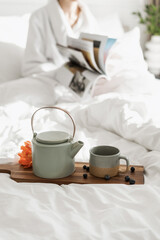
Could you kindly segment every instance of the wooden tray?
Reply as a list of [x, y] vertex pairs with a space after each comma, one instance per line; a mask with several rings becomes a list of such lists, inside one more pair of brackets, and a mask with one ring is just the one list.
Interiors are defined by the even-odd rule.
[[[144, 184], [144, 167], [142, 166], [134, 166], [135, 168], [135, 172], [133, 173], [130, 172], [130, 167], [132, 166], [129, 167], [129, 171], [125, 173], [120, 173], [116, 176], [111, 178], [110, 180], [106, 180], [101, 178], [93, 177], [90, 173], [83, 169], [83, 167], [84, 163], [87, 167], [89, 163], [81, 162], [76, 162], [75, 165], [76, 171], [70, 176], [65, 178], [57, 179], [45, 179], [38, 177], [33, 174], [32, 168], [28, 169], [24, 169], [23, 167], [18, 164], [10, 164], [12, 163], [6, 164], [0, 164], [0, 173], [9, 173], [11, 178], [17, 182], [23, 182], [44, 183], [54, 183], [59, 185], [64, 184], [69, 184], [73, 183], [82, 184], [130, 184], [127, 182], [125, 182], [124, 178], [127, 174], [129, 176], [136, 181], [135, 184]], [[88, 177], [87, 179], [84, 179], [83, 176], [84, 173], [87, 173]], [[121, 165], [120, 169], [123, 170], [125, 166]]]

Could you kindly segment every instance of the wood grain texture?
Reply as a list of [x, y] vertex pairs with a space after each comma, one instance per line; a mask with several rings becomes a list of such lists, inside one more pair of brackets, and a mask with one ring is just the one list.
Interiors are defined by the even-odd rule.
[[[133, 173], [130, 172], [130, 167], [134, 165], [130, 165], [128, 172], [124, 173], [120, 173], [116, 176], [111, 178], [110, 180], [106, 180], [102, 178], [98, 178], [91, 175], [91, 174], [82, 168], [84, 164], [88, 166], [88, 163], [82, 162], [76, 162], [75, 165], [75, 172], [71, 175], [69, 177], [58, 179], [45, 179], [38, 177], [33, 174], [32, 168], [28, 169], [24, 169], [23, 167], [18, 164], [0, 164], [0, 173], [9, 173], [11, 178], [17, 182], [22, 182], [43, 183], [52, 183], [60, 185], [65, 184], [77, 183], [78, 184], [125, 184], [129, 185], [129, 183], [124, 181], [124, 177], [128, 175], [130, 178], [136, 180], [135, 184], [144, 184], [144, 167], [142, 166], [134, 166], [135, 168], [135, 172]], [[83, 176], [84, 173], [87, 173], [88, 177], [87, 179], [84, 179]], [[121, 165], [120, 170], [124, 170], [125, 169], [125, 165]]]

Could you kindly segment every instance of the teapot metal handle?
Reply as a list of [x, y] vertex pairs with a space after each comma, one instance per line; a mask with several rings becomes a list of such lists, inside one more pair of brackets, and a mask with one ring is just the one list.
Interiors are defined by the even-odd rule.
[[69, 112], [61, 108], [52, 106], [53, 107], [42, 107], [36, 110], [33, 114], [31, 118], [31, 126], [33, 134], [34, 136], [34, 131], [33, 122], [35, 114], [39, 111], [43, 109], [50, 109], [48, 108], [52, 109], [55, 109], [60, 110], [66, 113], [70, 118], [73, 124], [73, 137], [74, 139], [76, 128], [76, 127], [73, 119], [69, 113]]

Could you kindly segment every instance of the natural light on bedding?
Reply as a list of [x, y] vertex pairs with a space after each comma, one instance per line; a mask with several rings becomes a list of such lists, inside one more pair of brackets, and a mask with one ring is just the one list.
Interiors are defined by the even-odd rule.
[[[160, 16], [160, 1], [156, 0], [80, 0], [47, 0], [0, 0], [0, 216], [0, 239], [5, 240], [54, 240], [100, 240], [104, 239], [135, 240], [160, 240], [160, 234], [160, 121], [160, 67], [159, 63], [160, 41], [160, 34], [156, 19]], [[152, 16], [152, 21], [148, 20], [144, 16]]]

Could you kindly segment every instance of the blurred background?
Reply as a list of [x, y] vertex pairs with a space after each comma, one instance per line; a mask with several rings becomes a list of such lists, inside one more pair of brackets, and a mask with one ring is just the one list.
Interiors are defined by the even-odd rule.
[[[142, 49], [150, 70], [153, 73], [158, 77], [160, 73], [160, 67], [158, 61], [160, 62], [160, 31], [156, 32], [157, 25], [160, 30], [160, 9], [159, 11], [160, 0], [93, 0], [82, 0], [87, 3], [90, 9], [97, 19], [99, 23], [101, 29], [101, 33], [107, 35], [111, 37], [119, 38], [126, 32], [132, 29], [137, 25], [140, 29], [141, 34], [140, 39]], [[14, 44], [22, 48], [25, 48], [26, 43], [29, 19], [31, 13], [37, 9], [45, 5], [49, 0], [0, 0], [0, 42], [9, 42]], [[149, 23], [145, 21], [144, 17], [148, 17], [150, 22]], [[145, 9], [148, 5], [152, 7], [149, 9]], [[150, 24], [149, 29], [148, 28], [148, 24]]]

